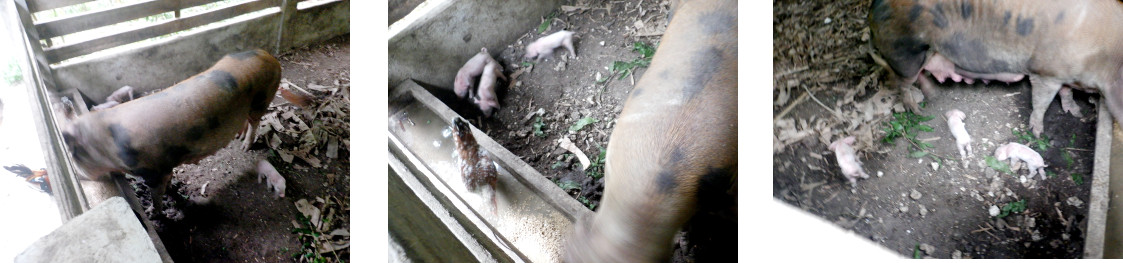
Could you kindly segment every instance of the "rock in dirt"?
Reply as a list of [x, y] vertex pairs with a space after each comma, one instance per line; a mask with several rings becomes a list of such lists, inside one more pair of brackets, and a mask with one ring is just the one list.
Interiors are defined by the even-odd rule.
[[902, 205], [899, 207], [899, 211], [903, 213], [907, 213], [909, 209], [907, 205]]
[[910, 196], [913, 200], [917, 200], [920, 199], [923, 195], [918, 191], [914, 189], [912, 189], [910, 195]]
[[963, 259], [963, 254], [962, 252], [958, 250], [954, 250], [951, 255], [951, 258], [954, 259]]
[[989, 212], [990, 216], [995, 216], [999, 215], [1000, 211], [1000, 210], [997, 206], [993, 205], [989, 208]]
[[1067, 199], [1066, 198], [1066, 203], [1075, 207], [1080, 208], [1084, 202], [1081, 200], [1077, 197], [1074, 196]]
[[933, 246], [925, 243], [921, 243], [919, 246], [922, 251], [929, 255], [934, 255], [936, 251], [936, 248]]

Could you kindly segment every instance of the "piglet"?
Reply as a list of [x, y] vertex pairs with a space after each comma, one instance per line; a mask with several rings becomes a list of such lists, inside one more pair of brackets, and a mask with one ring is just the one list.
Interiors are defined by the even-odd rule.
[[528, 59], [535, 59], [540, 60], [544, 57], [551, 57], [554, 49], [563, 46], [574, 56], [576, 56], [573, 46], [572, 40], [573, 32], [564, 30], [562, 30], [550, 35], [540, 38], [527, 46], [524, 57]]
[[478, 96], [474, 101], [480, 108], [486, 117], [490, 117], [495, 109], [500, 108], [495, 90], [496, 75], [493, 69], [499, 65], [496, 63], [487, 63], [480, 78], [478, 90]]
[[1034, 150], [1024, 145], [1015, 142], [1011, 142], [996, 149], [995, 156], [999, 161], [1003, 161], [1010, 157], [1012, 166], [1017, 161], [1024, 161], [1027, 165], [1030, 171], [1029, 178], [1033, 178], [1035, 174], [1040, 174], [1042, 179], [1046, 179], [1046, 175], [1044, 169], [1045, 165], [1042, 157]]
[[505, 80], [507, 79], [502, 73], [502, 68], [489, 54], [486, 48], [481, 48], [480, 52], [468, 60], [459, 70], [454, 80], [454, 91], [459, 98], [463, 99], [468, 93], [471, 84], [474, 77], [479, 76], [483, 73], [485, 66], [489, 64], [496, 64], [492, 69], [497, 76]]
[[966, 116], [961, 110], [953, 109], [946, 112], [945, 115], [948, 121], [948, 127], [956, 141], [956, 144], [965, 168], [967, 167], [968, 163], [966, 162], [966, 158], [974, 155], [970, 143], [971, 145], [972, 140], [970, 136], [967, 132], [963, 120]]
[[870, 177], [864, 171], [861, 166], [861, 162], [857, 158], [855, 151], [851, 146], [855, 141], [855, 136], [849, 136], [831, 143], [827, 148], [835, 152], [837, 162], [844, 176], [849, 180], [852, 185], [856, 185], [857, 177], [866, 178]]
[[97, 105], [91, 108], [91, 111], [95, 111], [107, 109], [126, 102], [130, 101], [134, 99], [133, 88], [129, 86], [125, 86], [120, 88], [112, 93], [107, 97], [105, 102]]
[[274, 191], [276, 199], [285, 197], [286, 181], [279, 173], [272, 164], [265, 160], [260, 160], [257, 165], [256, 170], [259, 183], [264, 179], [270, 189]]

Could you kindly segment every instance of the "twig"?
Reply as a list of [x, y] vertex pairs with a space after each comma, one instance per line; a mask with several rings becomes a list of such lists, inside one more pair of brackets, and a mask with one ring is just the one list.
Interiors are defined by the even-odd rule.
[[1093, 151], [1093, 150], [1077, 148], [1067, 147], [1063, 149], [1069, 150], [1082, 151], [1090, 152]]
[[809, 93], [805, 93], [803, 94], [802, 94], [792, 102], [783, 110], [776, 116], [775, 115], [773, 123], [774, 122], [784, 117], [796, 106], [800, 104], [805, 101], [806, 101], [807, 98]]
[[774, 74], [774, 78], [779, 78], [787, 75], [796, 73], [809, 69], [809, 66], [804, 66], [800, 67], [794, 68], [780, 73]]
[[841, 117], [837, 111], [833, 109], [828, 107], [820, 101], [812, 94], [810, 90], [805, 87], [802, 87], [805, 91], [810, 97], [812, 99], [818, 104], [822, 107], [829, 112], [837, 119], [841, 122], [845, 122], [845, 120]]
[[1063, 224], [1064, 225], [1067, 227], [1069, 224], [1069, 223], [1065, 218], [1062, 213], [1059, 207], [1054, 207], [1059, 217]]

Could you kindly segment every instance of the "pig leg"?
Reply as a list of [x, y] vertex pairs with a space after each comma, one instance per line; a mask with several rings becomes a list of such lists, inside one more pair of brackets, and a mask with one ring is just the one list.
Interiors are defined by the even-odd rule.
[[1029, 124], [1035, 136], [1040, 136], [1044, 128], [1043, 119], [1045, 113], [1049, 105], [1055, 98], [1063, 83], [1060, 80], [1036, 75], [1030, 75], [1030, 79], [1032, 91], [1033, 110], [1032, 110]]
[[573, 46], [572, 39], [572, 33], [570, 33], [570, 34], [563, 38], [562, 44], [570, 53], [572, 57], [576, 58], [576, 55], [575, 50]]
[[172, 173], [164, 173], [165, 175], [155, 178], [147, 176], [140, 176], [145, 179], [145, 183], [149, 188], [151, 195], [153, 214], [153, 218], [161, 218], [166, 216], [164, 209], [163, 197], [166, 192], [167, 186], [172, 178]]
[[1083, 118], [1083, 116], [1078, 105], [1074, 101], [1072, 97], [1072, 88], [1068, 87], [1062, 87], [1059, 91], [1061, 102], [1062, 110], [1069, 113], [1078, 118]]
[[932, 97], [935, 89], [935, 84], [930, 80], [926, 77], [922, 75], [918, 75], [918, 81], [920, 85], [920, 89], [925, 98]]

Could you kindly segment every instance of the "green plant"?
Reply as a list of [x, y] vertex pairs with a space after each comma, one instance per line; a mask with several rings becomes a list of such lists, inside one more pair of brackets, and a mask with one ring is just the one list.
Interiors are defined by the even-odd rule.
[[920, 259], [922, 258], [921, 253], [919, 248], [919, 244], [917, 244], [914, 246], [913, 257], [915, 259]]
[[1009, 165], [1007, 163], [997, 160], [997, 158], [993, 156], [986, 156], [985, 160], [988, 166], [998, 171], [1004, 172], [1004, 173], [1013, 175], [1013, 173], [1010, 169]]
[[[926, 150], [934, 146], [928, 142], [918, 141], [916, 138], [919, 132], [932, 132], [933, 128], [922, 123], [934, 119], [934, 116], [926, 116], [918, 115], [910, 111], [893, 113], [894, 118], [887, 122], [883, 122], [882, 130], [887, 134], [881, 139], [885, 143], [893, 144], [897, 138], [903, 138], [913, 145], [915, 150], [910, 152], [910, 157], [919, 158], [930, 155]], [[938, 156], [932, 156], [937, 160], [943, 159]]]
[[[628, 76], [635, 68], [642, 67], [646, 67], [651, 63], [651, 58], [655, 52], [655, 48], [642, 42], [637, 41], [633, 45], [633, 51], [639, 53], [641, 57], [628, 62], [622, 61], [614, 61], [611, 70], [612, 74], [619, 75], [618, 79], [622, 79]], [[602, 82], [600, 79], [598, 82]]]
[[1026, 131], [1020, 131], [1014, 128], [1011, 129], [1012, 134], [1021, 140], [1025, 144], [1030, 147], [1037, 146], [1037, 149], [1041, 151], [1046, 151], [1050, 145], [1048, 136], [1043, 134], [1040, 138], [1035, 136], [1030, 132]]
[[22, 69], [20, 67], [16, 59], [11, 57], [8, 61], [7, 66], [2, 73], [2, 78], [9, 84], [13, 85], [22, 81], [23, 77]]
[[1078, 185], [1082, 185], [1084, 181], [1083, 175], [1081, 174], [1075, 174], [1075, 173], [1070, 175], [1071, 179]]
[[1007, 216], [1012, 213], [1021, 213], [1025, 211], [1026, 206], [1025, 205], [1027, 200], [1023, 199], [1018, 201], [1005, 204], [1001, 209], [1001, 213], [996, 217], [1003, 218]]
[[600, 151], [591, 161], [590, 167], [587, 171], [587, 175], [593, 178], [600, 178], [604, 176], [604, 165], [605, 161], [606, 151], [603, 147], [597, 146]]
[[556, 16], [558, 12], [553, 12], [545, 18], [541, 23], [537, 29], [537, 33], [541, 34], [542, 33], [546, 31], [553, 20]]
[[1061, 150], [1061, 155], [1062, 159], [1066, 162], [1066, 167], [1071, 168], [1074, 162], [1074, 160], [1071, 156], [1069, 152], [1067, 150], [1063, 150], [1062, 152]]
[[598, 205], [591, 203], [592, 202], [583, 196], [578, 196], [577, 199], [579, 201], [585, 205], [587, 207], [592, 210], [595, 210], [596, 206]]
[[545, 125], [542, 121], [542, 117], [536, 117], [534, 123], [532, 124], [533, 130], [533, 134], [536, 136], [540, 137], [544, 137], [545, 135], [541, 128], [545, 126]]
[[521, 66], [524, 67], [528, 67], [534, 65], [534, 63], [526, 61], [522, 62], [521, 61]]
[[569, 128], [569, 131], [573, 131], [574, 132], [578, 131], [582, 129], [586, 126], [593, 123], [599, 122], [600, 121], [596, 119], [591, 117], [586, 117], [577, 121], [574, 125]]
[[577, 183], [569, 180], [564, 180], [566, 181], [555, 181], [556, 186], [557, 185], [563, 190], [567, 192], [571, 190], [579, 189], [580, 187]]

